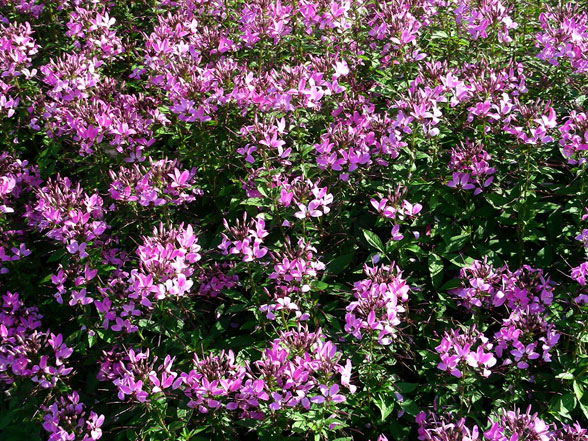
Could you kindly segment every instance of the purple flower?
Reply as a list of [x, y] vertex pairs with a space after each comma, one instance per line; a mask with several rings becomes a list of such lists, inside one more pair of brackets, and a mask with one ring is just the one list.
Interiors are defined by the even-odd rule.
[[447, 183], [447, 186], [454, 188], [466, 190], [474, 189], [476, 187], [470, 183], [470, 175], [466, 173], [453, 172], [452, 176], [452, 180]]

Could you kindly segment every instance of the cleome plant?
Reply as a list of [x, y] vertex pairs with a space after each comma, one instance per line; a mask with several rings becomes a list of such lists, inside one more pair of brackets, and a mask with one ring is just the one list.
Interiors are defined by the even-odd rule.
[[588, 4], [579, 0], [0, 0], [0, 441], [202, 441], [209, 440], [410, 441], [588, 441]]

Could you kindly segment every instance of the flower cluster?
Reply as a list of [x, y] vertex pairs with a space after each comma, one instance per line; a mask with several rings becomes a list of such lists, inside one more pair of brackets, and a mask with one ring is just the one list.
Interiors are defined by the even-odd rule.
[[385, 5], [381, 8], [375, 7], [370, 12], [368, 25], [369, 29], [368, 34], [373, 42], [378, 45], [378, 51], [381, 57], [380, 63], [382, 67], [397, 64], [400, 59], [408, 63], [426, 58], [426, 54], [422, 52], [418, 39], [424, 29], [430, 22], [430, 15], [435, 14], [434, 9], [424, 3], [424, 14], [420, 18], [414, 9], [411, 1], [404, 0]]
[[[473, 308], [489, 309], [497, 313], [506, 312], [506, 317], [502, 321], [500, 328], [494, 335], [489, 344], [487, 337], [482, 337], [488, 351], [493, 350], [497, 358], [502, 359], [502, 366], [516, 365], [519, 369], [528, 369], [530, 360], [541, 359], [546, 362], [551, 362], [550, 350], [559, 342], [560, 335], [555, 329], [554, 324], [547, 321], [545, 310], [553, 302], [553, 287], [549, 279], [544, 277], [543, 271], [524, 266], [513, 272], [506, 266], [496, 269], [485, 261], [473, 261], [471, 265], [461, 270], [461, 286], [451, 291], [460, 303], [475, 314], [481, 314], [481, 311], [473, 311]], [[441, 353], [448, 353], [443, 342], [436, 350]], [[492, 363], [491, 367], [497, 362], [493, 356], [486, 355]], [[490, 375], [490, 371], [486, 370], [484, 376]], [[445, 370], [445, 364], [439, 368]]]
[[383, 345], [388, 345], [396, 338], [401, 320], [401, 314], [405, 312], [404, 304], [408, 301], [408, 295], [410, 288], [402, 277], [400, 270], [393, 265], [389, 266], [384, 265], [372, 267], [365, 265], [363, 271], [368, 278], [355, 282], [353, 291], [356, 300], [352, 301], [346, 308], [345, 323], [345, 331], [358, 339], [362, 339], [362, 332], [369, 334], [377, 333], [377, 341]]
[[494, 339], [496, 343], [495, 349], [497, 356], [503, 358], [503, 365], [509, 365], [515, 363], [519, 369], [525, 369], [529, 367], [529, 360], [541, 359], [546, 362], [552, 361], [550, 351], [559, 341], [560, 335], [555, 329], [555, 325], [546, 321], [542, 315], [531, 311], [530, 308], [522, 309], [522, 308], [512, 312], [509, 317], [502, 322], [500, 330], [495, 334]]
[[[352, 393], [356, 392], [357, 387], [350, 384], [352, 365], [348, 359], [344, 366], [341, 362], [341, 355], [333, 343], [325, 339], [320, 329], [315, 332], [311, 332], [305, 327], [299, 326], [298, 329], [280, 332], [280, 337], [272, 342], [270, 347], [266, 348], [260, 360], [255, 362], [255, 367], [266, 384], [275, 386], [269, 387], [271, 398], [269, 408], [274, 411], [284, 407], [292, 408], [298, 406], [308, 410], [313, 403], [325, 406], [331, 403], [340, 403], [346, 400], [345, 396], [339, 393], [339, 384], [343, 385]], [[341, 380], [335, 379], [338, 373]]]
[[[104, 353], [98, 377], [99, 381], [110, 381], [118, 390], [120, 400], [130, 399], [143, 402], [166, 389], [179, 390], [189, 399], [188, 406], [203, 414], [224, 409], [242, 417], [259, 419], [264, 417], [264, 411], [276, 412], [283, 407], [292, 408], [299, 406], [303, 409], [309, 410], [312, 404], [324, 406], [345, 401], [345, 396], [339, 393], [339, 383], [347, 388], [352, 394], [357, 388], [350, 384], [351, 364], [348, 359], [344, 367], [340, 362], [341, 355], [331, 341], [325, 341], [321, 331], [313, 332], [299, 326], [298, 330], [283, 332], [263, 353], [260, 359], [251, 365], [247, 362], [237, 363], [233, 351], [222, 351], [217, 354], [210, 353], [204, 357], [194, 356], [193, 367], [190, 371], [177, 373], [171, 370], [174, 359], [168, 356], [158, 368], [154, 368], [156, 360], [150, 360], [149, 351], [136, 351], [131, 349], [123, 353], [115, 349]], [[338, 383], [334, 376], [338, 374], [340, 378]]]
[[49, 434], [49, 441], [68, 441], [76, 439], [83, 441], [94, 441], [100, 439], [102, 435], [101, 427], [105, 419], [104, 415], [98, 415], [92, 410], [88, 416], [86, 409], [84, 410], [85, 405], [79, 401], [79, 394], [74, 390], [72, 393], [62, 397], [49, 406], [42, 409], [45, 411], [43, 427]]
[[575, 3], [560, 2], [554, 6], [546, 6], [546, 11], [540, 14], [539, 19], [542, 31], [536, 35], [536, 47], [542, 50], [536, 55], [539, 59], [544, 60], [555, 66], [559, 66], [562, 60], [569, 62], [573, 70], [578, 73], [588, 73], [588, 59], [586, 55], [588, 48], [588, 14], [581, 9], [580, 5]]
[[513, 272], [506, 266], [495, 268], [486, 261], [474, 260], [470, 265], [461, 269], [460, 274], [461, 286], [450, 292], [458, 299], [459, 304], [471, 310], [475, 307], [480, 308], [497, 308], [505, 306], [512, 310], [529, 307], [532, 312], [541, 312], [553, 302], [553, 286], [549, 278], [544, 276], [543, 271], [526, 265]]
[[8, 118], [13, 116], [20, 100], [19, 96], [12, 94], [11, 89], [15, 89], [18, 84], [18, 77], [22, 76], [28, 79], [36, 74], [36, 69], [29, 69], [32, 64], [32, 57], [38, 52], [40, 47], [32, 36], [33, 31], [29, 22], [21, 23], [6, 23], [0, 23], [0, 112]]
[[[405, 237], [400, 231], [400, 226], [404, 223], [410, 225], [412, 222], [422, 210], [422, 204], [418, 203], [414, 204], [403, 198], [406, 191], [406, 187], [402, 188], [398, 186], [393, 195], [390, 190], [386, 198], [378, 194], [378, 199], [370, 199], [371, 206], [375, 209], [379, 216], [390, 219], [394, 222], [391, 233], [392, 240], [399, 241]], [[419, 236], [419, 232], [413, 232], [417, 238]]]
[[93, 302], [97, 311], [103, 315], [102, 326], [105, 329], [110, 329], [116, 332], [126, 332], [130, 333], [138, 331], [138, 325], [131, 323], [136, 317], [140, 317], [143, 313], [138, 301], [130, 296], [128, 292], [128, 285], [124, 277], [129, 274], [122, 272], [119, 274], [115, 274], [109, 282], [104, 286], [97, 289], [102, 298]]
[[153, 236], [143, 238], [143, 244], [139, 246], [137, 252], [139, 259], [139, 268], [131, 271], [129, 282], [132, 292], [128, 297], [136, 300], [144, 306], [151, 307], [150, 297], [160, 300], [170, 297], [181, 297], [189, 294], [194, 282], [191, 278], [195, 271], [195, 265], [201, 258], [200, 252], [201, 248], [191, 225], [184, 226], [184, 224], [167, 229], [161, 223], [159, 227], [153, 229]]
[[29, 161], [17, 159], [5, 152], [0, 155], [0, 204], [0, 213], [14, 213], [14, 208], [9, 205], [13, 203], [20, 197], [23, 192], [29, 192], [41, 183], [39, 176], [37, 167], [29, 164]]
[[466, 141], [453, 149], [449, 166], [449, 169], [453, 171], [452, 180], [446, 184], [450, 187], [466, 190], [474, 189], [474, 195], [478, 195], [487, 187], [492, 183], [495, 168], [489, 166], [490, 156], [483, 148], [482, 144], [476, 144]]
[[113, 58], [124, 52], [123, 43], [114, 28], [117, 19], [110, 16], [108, 12], [97, 6], [97, 3], [85, 2], [87, 4], [81, 5], [75, 5], [73, 10], [69, 15], [66, 36], [74, 39], [74, 47], [79, 50], [95, 55], [103, 59]]
[[[156, 360], [150, 360], [149, 352], [148, 348], [144, 351], [131, 349], [127, 351], [121, 351], [114, 347], [112, 350], [103, 352], [102, 359], [97, 377], [98, 381], [109, 381], [118, 389], [118, 398], [121, 400], [135, 400], [141, 403], [148, 401], [150, 392], [158, 386], [154, 384], [152, 386], [149, 380], [150, 374], [157, 381], [157, 377], [154, 374], [153, 367]], [[161, 383], [158, 388], [161, 390]]]
[[237, 153], [245, 156], [248, 163], [254, 163], [255, 161], [253, 154], [259, 150], [262, 150], [264, 159], [267, 161], [268, 155], [277, 156], [280, 160], [284, 160], [291, 154], [292, 148], [283, 149], [286, 142], [279, 137], [286, 135], [285, 122], [284, 117], [275, 123], [265, 123], [255, 120], [254, 124], [250, 126], [245, 126], [241, 128], [240, 132], [244, 139], [248, 137], [252, 139], [252, 143], [248, 144], [241, 148], [237, 149]]
[[588, 437], [588, 430], [581, 427], [577, 422], [572, 425], [565, 424], [558, 430], [556, 435], [556, 439], [563, 441], [582, 441]]
[[71, 297], [69, 303], [70, 306], [79, 305], [86, 305], [93, 302], [93, 298], [87, 295], [86, 286], [97, 276], [97, 269], [92, 269], [88, 264], [82, 265], [78, 263], [73, 263], [67, 268], [60, 267], [56, 274], [51, 275], [51, 283], [56, 286], [57, 292], [53, 295], [59, 304], [63, 304], [63, 295], [67, 294], [66, 283], [68, 280], [73, 278], [74, 287], [71, 291]]
[[386, 218], [395, 219], [404, 220], [405, 217], [412, 218], [418, 214], [422, 209], [422, 205], [418, 203], [414, 204], [411, 203], [405, 199], [400, 206], [396, 207], [394, 197], [389, 196], [385, 199], [380, 197], [380, 201], [374, 199], [370, 199], [370, 203], [377, 212], [380, 215]]
[[12, 262], [17, 261], [31, 254], [31, 252], [21, 238], [23, 234], [22, 230], [5, 230], [0, 226], [0, 274], [4, 274], [10, 271], [5, 265], [6, 262]]
[[2, 296], [2, 307], [0, 311], [0, 381], [5, 384], [10, 384], [14, 382], [16, 377], [27, 377], [44, 388], [51, 388], [55, 386], [58, 379], [71, 373], [73, 368], [65, 366], [65, 361], [72, 355], [73, 350], [65, 345], [61, 334], [56, 335], [50, 332], [39, 332], [41, 316], [36, 307], [27, 308], [17, 294], [8, 292]]
[[152, 126], [155, 122], [167, 125], [168, 121], [157, 109], [157, 100], [138, 94], [126, 94], [124, 88], [113, 78], [102, 76], [100, 70], [104, 65], [105, 61], [87, 52], [64, 53], [60, 58], [55, 58], [40, 68], [44, 83], [49, 89], [42, 98], [42, 103], [35, 107], [39, 115], [31, 119], [31, 127], [40, 130], [40, 122], [45, 123], [49, 136], [54, 137], [71, 136], [75, 142], [79, 143], [81, 155], [94, 154], [96, 145], [101, 145], [105, 139], [115, 149], [105, 149], [103, 153], [113, 155], [117, 152], [124, 154], [128, 161], [144, 161], [143, 149], [153, 143]]
[[410, 121], [404, 118], [401, 111], [397, 120], [375, 113], [374, 105], [363, 100], [359, 100], [342, 104], [340, 108], [336, 110], [336, 119], [321, 137], [321, 142], [314, 145], [317, 156], [317, 165], [322, 169], [329, 169], [340, 172], [339, 178], [344, 181], [349, 181], [350, 173], [356, 171], [360, 165], [368, 167], [374, 162], [380, 165], [387, 165], [389, 159], [394, 159], [398, 157], [398, 150], [405, 145], [402, 140], [402, 133], [410, 131], [407, 126]]
[[254, 260], [263, 258], [269, 250], [263, 246], [263, 239], [269, 234], [265, 227], [265, 220], [261, 216], [252, 219], [248, 221], [246, 211], [243, 215], [243, 224], [236, 220], [236, 226], [230, 227], [226, 219], [222, 220], [226, 230], [230, 233], [232, 240], [224, 233], [222, 235], [222, 241], [218, 248], [222, 251], [223, 255], [232, 254], [238, 254], [243, 255], [243, 262], [250, 262]]
[[[4, 214], [6, 220], [11, 219], [6, 215], [15, 212], [15, 204], [17, 204], [24, 194], [29, 192], [38, 186], [41, 182], [39, 178], [37, 167], [31, 165], [25, 160], [18, 159], [6, 153], [0, 154], [0, 213]], [[17, 261], [31, 254], [31, 252], [23, 241], [22, 237], [24, 232], [20, 229], [14, 229], [10, 222], [0, 222], [0, 274], [8, 273], [9, 269], [3, 263]]]
[[271, 253], [274, 261], [274, 270], [268, 277], [275, 281], [276, 285], [272, 295], [266, 288], [265, 291], [274, 303], [262, 304], [259, 309], [266, 314], [267, 319], [275, 320], [277, 311], [281, 311], [282, 319], [292, 311], [295, 313], [296, 318], [302, 321], [307, 320], [310, 316], [308, 312], [303, 312], [312, 306], [305, 294], [311, 290], [311, 281], [318, 279], [318, 272], [325, 270], [325, 265], [319, 259], [315, 258], [316, 248], [312, 246], [301, 237], [296, 247], [292, 246], [289, 238], [287, 237], [284, 244], [286, 248], [278, 253]]
[[278, 202], [285, 207], [294, 206], [299, 209], [294, 215], [297, 219], [318, 218], [330, 212], [330, 206], [333, 202], [333, 195], [329, 193], [327, 187], [319, 187], [318, 182], [306, 181], [300, 177], [296, 177], [292, 179], [280, 180], [277, 185], [280, 187], [280, 194]]
[[466, 365], [478, 372], [484, 377], [488, 377], [491, 373], [490, 369], [495, 365], [497, 361], [492, 352], [493, 346], [484, 335], [472, 327], [462, 334], [458, 330], [454, 329], [449, 332], [446, 331], [440, 345], [435, 348], [442, 361], [437, 365], [440, 370], [448, 371], [455, 377], [462, 377], [464, 370], [467, 370]]
[[470, 37], [473, 40], [488, 38], [488, 31], [493, 32], [497, 32], [497, 38], [500, 43], [507, 44], [513, 41], [509, 34], [509, 30], [517, 29], [518, 25], [511, 17], [513, 6], [505, 6], [501, 0], [489, 0], [477, 3], [463, 0], [457, 2], [458, 6], [454, 12], [458, 26], [462, 24], [466, 27]]
[[102, 220], [105, 212], [102, 199], [97, 193], [88, 196], [78, 182], [75, 186], [68, 178], [59, 176], [55, 179], [50, 179], [46, 182], [44, 187], [35, 190], [37, 198], [35, 206], [29, 206], [26, 215], [30, 224], [45, 233], [47, 237], [65, 244], [69, 253], [77, 255], [81, 258], [89, 257], [85, 250], [88, 243], [100, 237], [109, 226]]
[[275, 280], [278, 285], [284, 288], [286, 292], [290, 292], [294, 290], [299, 290], [302, 292], [308, 292], [311, 288], [308, 281], [317, 278], [319, 271], [325, 270], [325, 265], [314, 257], [318, 250], [300, 237], [296, 246], [292, 246], [288, 238], [284, 244], [284, 249], [281, 253], [273, 255], [274, 263], [274, 271], [270, 274], [269, 278]]
[[561, 136], [559, 143], [561, 145], [564, 156], [568, 158], [568, 163], [575, 165], [582, 165], [588, 160], [587, 156], [588, 146], [588, 118], [586, 113], [573, 110], [559, 129]]
[[233, 262], [227, 262], [221, 263], [215, 262], [211, 267], [203, 270], [199, 278], [200, 285], [198, 289], [198, 293], [206, 296], [215, 297], [222, 293], [223, 290], [230, 289], [238, 285], [239, 280], [239, 276], [235, 274], [229, 274], [234, 267]]
[[179, 376], [175, 386], [183, 389], [185, 394], [189, 399], [188, 406], [196, 409], [202, 413], [208, 413], [222, 407], [232, 411], [237, 410], [247, 412], [251, 409], [256, 409], [259, 405], [259, 400], [267, 400], [268, 396], [263, 382], [259, 380], [253, 382], [245, 366], [235, 363], [235, 357], [232, 351], [222, 351], [217, 355], [211, 354], [202, 359], [194, 356], [193, 364], [194, 368], [186, 373], [182, 372]]
[[152, 205], [157, 206], [168, 204], [179, 205], [191, 202], [198, 196], [202, 195], [202, 191], [195, 187], [195, 169], [189, 170], [182, 170], [178, 161], [164, 159], [156, 161], [149, 157], [149, 166], [133, 164], [131, 168], [121, 167], [118, 172], [110, 171], [112, 182], [110, 186], [110, 195], [115, 201], [135, 202], [144, 207]]
[[[0, 0], [0, 5], [4, 6], [6, 5], [10, 5], [20, 14], [25, 15], [29, 15], [33, 18], [39, 18], [39, 17], [43, 11], [45, 5], [43, 4], [41, 0]], [[61, 1], [57, 2], [61, 4]]]
[[533, 441], [575, 441], [584, 440], [587, 433], [578, 423], [571, 425], [564, 424], [558, 428], [555, 424], [549, 425], [535, 413], [531, 413], [530, 405], [524, 413], [518, 408], [509, 411], [504, 410], [493, 419], [489, 419], [489, 430], [483, 431], [476, 425], [468, 428], [465, 418], [456, 419], [453, 415], [433, 412], [420, 412], [415, 419], [418, 425], [419, 440], [424, 441], [520, 441], [524, 440]]
[[535, 413], [531, 414], [531, 407], [529, 406], [526, 412], [522, 413], [518, 408], [513, 411], [504, 411], [497, 421], [493, 422], [489, 430], [484, 433], [485, 439], [489, 441], [529, 440], [544, 441], [550, 441], [557, 438], [554, 437], [555, 433], [551, 432], [548, 425]]
[[579, 304], [584, 304], [588, 303], [588, 296], [586, 293], [585, 288], [588, 284], [588, 261], [587, 261], [576, 267], [572, 268], [570, 276], [575, 281], [581, 286], [582, 290], [578, 296], [574, 298], [574, 301]]
[[428, 412], [421, 411], [416, 417], [416, 422], [418, 425], [418, 439], [421, 441], [481, 441], [480, 432], [476, 425], [471, 429], [467, 427], [465, 418], [461, 418], [457, 420], [451, 415], [439, 415], [433, 412]]

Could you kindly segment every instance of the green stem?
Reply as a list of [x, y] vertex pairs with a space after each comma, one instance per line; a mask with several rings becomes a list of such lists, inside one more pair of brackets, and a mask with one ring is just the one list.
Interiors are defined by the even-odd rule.
[[577, 338], [577, 344], [576, 344], [573, 352], [571, 357], [572, 361], [575, 361], [577, 353], [579, 348], [582, 347], [582, 352], [584, 352], [582, 343], [582, 339], [588, 328], [588, 321], [585, 321], [585, 322]]
[[465, 398], [465, 383], [467, 372], [465, 369], [460, 379], [459, 386], [460, 401], [459, 404], [459, 417], [461, 418], [463, 415], [463, 406]]
[[524, 240], [526, 229], [527, 203], [530, 180], [530, 159], [531, 155], [528, 147], [525, 152], [525, 178], [523, 191], [519, 200], [519, 207], [517, 226], [517, 236], [519, 248], [519, 266], [523, 265], [524, 255]]

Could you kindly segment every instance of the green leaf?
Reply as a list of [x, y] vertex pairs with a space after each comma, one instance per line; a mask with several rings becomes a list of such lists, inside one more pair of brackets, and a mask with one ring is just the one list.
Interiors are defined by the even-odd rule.
[[456, 266], [460, 268], [462, 268], [470, 266], [473, 259], [470, 257], [464, 257], [460, 255], [446, 255], [444, 257]]
[[571, 419], [570, 411], [571, 412], [574, 410], [577, 402], [573, 394], [569, 393], [559, 398], [558, 405], [557, 409], [559, 416], [565, 419]]
[[460, 279], [453, 279], [446, 282], [440, 287], [439, 291], [446, 291], [451, 290], [457, 288], [461, 285], [461, 283]]
[[431, 36], [432, 39], [446, 39], [449, 37], [447, 33], [445, 31], [439, 30], [432, 33]]
[[[422, 256], [426, 253], [422, 250], [422, 248], [415, 244], [408, 244], [403, 247], [404, 250], [409, 251], [413, 253], [418, 256]], [[388, 245], [395, 244], [399, 243], [397, 241], [393, 241], [388, 243]], [[388, 248], [387, 246], [387, 251], [389, 251]]]
[[394, 408], [394, 405], [388, 406], [388, 405], [385, 400], [384, 397], [379, 397], [379, 399], [375, 401], [376, 406], [377, 406], [380, 411], [381, 415], [381, 420], [379, 421], [384, 422], [389, 415], [390, 415]]
[[579, 405], [579, 406], [583, 413], [586, 419], [588, 419], [588, 406], [580, 402]]
[[327, 267], [327, 272], [337, 275], [342, 273], [346, 267], [350, 264], [353, 258], [354, 254], [350, 253], [337, 257], [330, 262]]
[[412, 392], [418, 388], [419, 384], [417, 383], [400, 382], [395, 384], [402, 393], [403, 394], [407, 394]]
[[384, 253], [384, 245], [378, 235], [366, 229], [362, 229], [362, 231], [366, 240], [369, 245], [383, 253]]
[[91, 334], [89, 332], [88, 335], [88, 347], [90, 348], [94, 345], [97, 340], [97, 335], [95, 332]]
[[584, 393], [584, 391], [581, 385], [576, 381], [573, 382], [573, 387], [574, 393], [578, 401], [580, 401], [581, 400]]
[[552, 250], [551, 246], [546, 246], [537, 252], [537, 256], [536, 265], [540, 267], [545, 267], [552, 263]]
[[419, 413], [420, 409], [418, 405], [412, 400], [405, 400], [401, 405], [402, 408], [408, 415], [415, 416]]
[[[256, 188], [259, 193], [263, 196], [267, 198], [268, 196], [266, 188], [267, 187], [267, 183], [261, 180], [256, 180]], [[249, 198], [252, 199], [254, 198]]]
[[434, 288], [437, 289], [440, 285], [443, 279], [443, 270], [444, 268], [442, 259], [438, 255], [434, 254], [430, 254], [428, 258], [428, 265], [431, 278]]
[[16, 414], [16, 412], [14, 411], [2, 410], [2, 412], [0, 412], [0, 430], [3, 429], [9, 425], [12, 421]]
[[470, 239], [470, 234], [461, 234], [459, 235], [453, 236], [447, 239], [444, 236], [443, 238], [446, 242], [446, 247], [440, 247], [444, 253], [452, 253], [461, 250]]
[[66, 254], [66, 251], [62, 249], [58, 250], [56, 250], [56, 251], [52, 253], [48, 260], [49, 263], [60, 261]]
[[313, 281], [311, 284], [313, 289], [318, 290], [325, 290], [331, 286], [328, 283], [320, 281]]
[[41, 285], [46, 283], [50, 281], [52, 276], [53, 276], [53, 274], [49, 274], [45, 277], [39, 282]]

